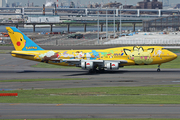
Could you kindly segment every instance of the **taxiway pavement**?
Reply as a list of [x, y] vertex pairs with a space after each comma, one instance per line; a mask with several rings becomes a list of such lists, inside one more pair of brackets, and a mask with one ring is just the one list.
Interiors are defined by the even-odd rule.
[[13, 119], [15, 118], [24, 119], [51, 118], [180, 118], [180, 105], [162, 105], [158, 104], [154, 105], [150, 104], [145, 104], [147, 105], [141, 104], [112, 104], [5, 104], [0, 103], [0, 119]]

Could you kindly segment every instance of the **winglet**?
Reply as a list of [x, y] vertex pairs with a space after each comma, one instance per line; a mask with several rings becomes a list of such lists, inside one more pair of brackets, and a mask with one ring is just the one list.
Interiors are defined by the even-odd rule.
[[18, 51], [32, 51], [41, 50], [45, 50], [40, 47], [29, 38], [16, 28], [14, 27], [6, 27], [7, 30], [13, 44], [17, 52]]

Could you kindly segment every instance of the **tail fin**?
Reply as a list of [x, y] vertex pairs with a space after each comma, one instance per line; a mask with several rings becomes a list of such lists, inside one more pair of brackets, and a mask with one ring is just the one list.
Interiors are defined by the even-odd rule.
[[12, 42], [14, 46], [16, 51], [30, 51], [41, 50], [45, 50], [40, 47], [25, 35], [20, 31], [16, 28], [14, 27], [6, 27], [7, 30]]

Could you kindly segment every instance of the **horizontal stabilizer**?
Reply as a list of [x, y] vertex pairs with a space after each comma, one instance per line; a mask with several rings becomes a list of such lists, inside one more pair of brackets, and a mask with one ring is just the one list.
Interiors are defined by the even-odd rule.
[[17, 53], [10, 53], [13, 54], [23, 56], [25, 56], [34, 57], [35, 55], [21, 54]]

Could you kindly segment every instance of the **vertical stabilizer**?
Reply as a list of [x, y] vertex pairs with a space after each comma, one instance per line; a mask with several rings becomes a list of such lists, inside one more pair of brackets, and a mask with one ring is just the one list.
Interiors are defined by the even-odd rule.
[[16, 51], [30, 51], [41, 50], [45, 50], [40, 47], [25, 35], [20, 31], [16, 28], [14, 27], [6, 27], [7, 30], [12, 42], [14, 46]]

